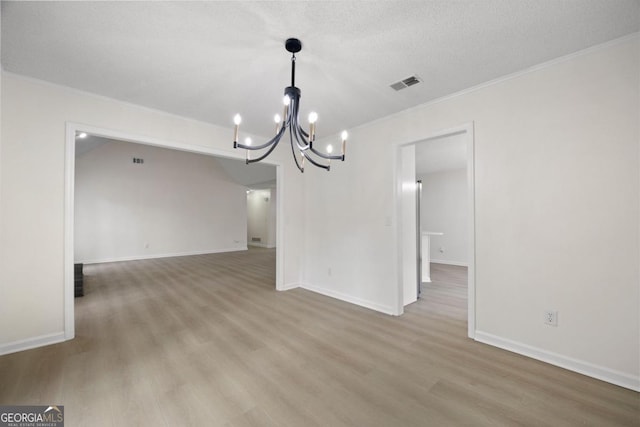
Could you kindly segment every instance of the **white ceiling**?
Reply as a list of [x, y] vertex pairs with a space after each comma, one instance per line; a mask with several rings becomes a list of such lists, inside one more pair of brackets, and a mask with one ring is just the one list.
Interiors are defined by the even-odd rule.
[[236, 183], [243, 185], [252, 189], [276, 188], [276, 166], [270, 165], [263, 162], [250, 164], [248, 166], [245, 161], [235, 159], [216, 157], [218, 163]]
[[[276, 167], [265, 163], [258, 163], [247, 165], [245, 161], [235, 159], [212, 156], [219, 166], [224, 170], [232, 181], [244, 186], [251, 188], [274, 188], [276, 185]], [[113, 143], [122, 144], [132, 144], [132, 149], [135, 153], [134, 145], [136, 144], [92, 135], [87, 135], [87, 138], [76, 138], [75, 157], [77, 158], [105, 144]], [[158, 147], [152, 147], [158, 150], [170, 150], [170, 149]]]
[[[531, 66], [594, 45], [639, 31], [640, 2], [636, 0], [493, 0], [456, 1], [440, 0], [436, 1], [172, 2], [54, 2], [2, 2], [1, 62], [5, 70], [228, 127], [236, 111], [243, 115], [243, 129], [266, 135], [272, 133], [272, 115], [280, 111], [283, 88], [289, 85], [290, 55], [282, 46], [287, 37], [299, 37], [304, 49], [298, 54], [296, 84], [301, 88], [303, 117], [312, 109], [319, 113], [318, 137], [326, 136]], [[399, 92], [392, 91], [388, 85], [416, 73], [425, 82]]]

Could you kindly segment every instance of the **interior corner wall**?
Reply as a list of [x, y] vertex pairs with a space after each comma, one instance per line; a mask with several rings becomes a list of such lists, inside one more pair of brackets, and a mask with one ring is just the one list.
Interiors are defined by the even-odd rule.
[[442, 232], [443, 236], [435, 235], [431, 237], [431, 243], [430, 256], [431, 262], [465, 266], [468, 265], [468, 239], [467, 235], [468, 213], [468, 186], [466, 169], [454, 169], [418, 175], [418, 179], [422, 180], [421, 215], [421, 226], [423, 231]]
[[[636, 389], [640, 387], [639, 229], [640, 167], [639, 160], [640, 48], [638, 35], [539, 66], [529, 71], [385, 118], [350, 130], [346, 161], [332, 168], [331, 174], [305, 173], [305, 287], [382, 311], [397, 303], [398, 274], [397, 224], [390, 224], [396, 210], [395, 152], [400, 144], [420, 141], [442, 132], [472, 122], [474, 127], [476, 284], [476, 338]], [[543, 310], [558, 310], [559, 325], [553, 328], [543, 323]]]
[[[230, 140], [232, 130], [40, 81], [9, 73], [2, 72], [2, 137], [0, 173], [0, 264], [0, 354], [57, 341], [64, 340], [65, 152], [67, 122], [120, 132], [129, 135], [140, 135], [158, 142], [176, 143], [204, 150], [214, 150], [218, 153], [241, 159], [244, 153], [233, 149]], [[283, 192], [281, 199], [284, 214], [282, 231], [283, 244], [281, 278], [283, 288], [297, 287], [301, 281], [301, 255], [303, 251], [303, 214], [299, 201], [302, 197], [302, 183], [284, 145], [272, 152], [270, 159], [279, 162]]]
[[[118, 141], [101, 143], [95, 148], [76, 157], [75, 180], [74, 238], [75, 262], [91, 263], [208, 253], [246, 250], [246, 212], [245, 187], [234, 182], [212, 156]], [[142, 159], [144, 163], [133, 163], [133, 157]]]

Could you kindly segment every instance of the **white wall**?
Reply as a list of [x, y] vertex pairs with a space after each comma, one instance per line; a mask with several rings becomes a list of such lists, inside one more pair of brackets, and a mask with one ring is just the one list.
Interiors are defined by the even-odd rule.
[[416, 301], [418, 296], [417, 259], [418, 254], [417, 249], [417, 196], [416, 173], [416, 155], [415, 145], [403, 146], [400, 153], [401, 187], [401, 204], [402, 220], [401, 224], [403, 260], [402, 259], [403, 279], [403, 305], [407, 305]]
[[269, 219], [267, 225], [267, 246], [272, 248], [277, 246], [277, 206], [278, 200], [277, 188], [270, 188], [269, 215]]
[[[252, 190], [246, 194], [247, 214], [248, 223], [247, 228], [247, 241], [248, 245], [272, 248], [276, 245], [275, 239], [276, 221], [276, 193], [275, 189], [258, 189]], [[253, 238], [260, 238], [260, 241], [252, 241]]]
[[[202, 253], [211, 253], [246, 249], [246, 212], [245, 187], [234, 182], [218, 164], [214, 157], [132, 143], [112, 141], [76, 157], [75, 180], [75, 261], [85, 263]], [[144, 164], [133, 163], [133, 157], [143, 158]]]
[[424, 174], [418, 174], [418, 179], [422, 180], [421, 217], [421, 223], [422, 231], [443, 232], [444, 236], [431, 236], [431, 262], [459, 265], [467, 265], [468, 261], [467, 253], [468, 237], [467, 239], [468, 203], [467, 193], [468, 187], [466, 169], [456, 169]]
[[[65, 131], [67, 122], [79, 123], [161, 141], [174, 142], [200, 149], [226, 153], [231, 157], [244, 158], [244, 152], [232, 149], [232, 130], [30, 79], [2, 72], [2, 133], [0, 191], [0, 268], [0, 353], [64, 339], [64, 271]], [[283, 170], [282, 183], [283, 238], [284, 242], [282, 280], [285, 287], [296, 287], [301, 281], [302, 228], [304, 224], [300, 200], [302, 196], [302, 181], [291, 160], [285, 144], [272, 153], [272, 159], [281, 162]]]
[[[442, 131], [473, 121], [475, 138], [476, 276], [476, 338], [630, 387], [640, 388], [639, 241], [639, 122], [640, 48], [637, 36], [546, 65], [508, 79], [415, 108], [351, 130], [346, 162], [333, 168], [331, 174], [305, 173], [305, 285], [320, 292], [384, 311], [394, 311], [398, 305], [398, 258], [395, 217], [396, 208], [395, 153], [398, 144], [421, 141]], [[542, 314], [545, 309], [559, 310], [559, 327], [543, 325]], [[330, 265], [334, 275], [326, 274]]]

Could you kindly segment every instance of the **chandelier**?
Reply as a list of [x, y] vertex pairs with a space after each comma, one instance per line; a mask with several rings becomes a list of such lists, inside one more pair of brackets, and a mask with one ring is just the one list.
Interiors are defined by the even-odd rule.
[[[308, 133], [302, 128], [299, 122], [299, 115], [301, 91], [295, 85], [295, 64], [296, 58], [295, 54], [301, 51], [302, 47], [301, 41], [294, 38], [286, 39], [285, 47], [288, 52], [292, 53], [291, 64], [291, 86], [285, 88], [283, 101], [284, 109], [282, 118], [277, 113], [274, 117], [275, 125], [275, 136], [264, 144], [258, 145], [253, 145], [250, 138], [246, 138], [244, 143], [238, 143], [239, 127], [242, 119], [238, 113], [234, 118], [234, 148], [241, 148], [246, 150], [246, 164], [253, 163], [261, 161], [271, 154], [285, 134], [287, 129], [289, 130], [289, 138], [294, 160], [299, 170], [303, 173], [306, 161], [317, 167], [330, 170], [331, 160], [339, 160], [344, 161], [345, 157], [346, 142], [348, 135], [346, 131], [342, 132], [341, 137], [342, 143], [341, 154], [332, 154], [333, 150], [331, 145], [327, 146], [326, 150], [320, 151], [314, 147], [316, 124], [318, 116], [315, 112], [311, 112], [308, 117], [309, 129]], [[267, 150], [257, 157], [251, 158], [250, 151]]]

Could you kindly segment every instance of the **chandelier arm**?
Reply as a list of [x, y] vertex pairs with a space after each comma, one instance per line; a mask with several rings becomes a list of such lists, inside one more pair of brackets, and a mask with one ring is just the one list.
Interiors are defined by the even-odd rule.
[[292, 99], [291, 104], [291, 123], [295, 126], [293, 127], [297, 127], [297, 122], [299, 110], [299, 97], [296, 97]]
[[304, 138], [308, 140], [309, 138], [309, 134], [300, 126], [298, 126], [298, 128], [303, 136], [304, 136]]
[[308, 155], [305, 155], [305, 158], [311, 163], [316, 166], [320, 168], [322, 168], [328, 171], [330, 170], [330, 165], [323, 165], [315, 161], [314, 161], [312, 157]]
[[[293, 115], [293, 109], [290, 105], [290, 108], [287, 109], [287, 117], [285, 118], [286, 124], [285, 128], [286, 127], [288, 127], [292, 121]], [[292, 103], [293, 105], [293, 102]]]
[[301, 137], [301, 139], [305, 141], [305, 145], [310, 145], [311, 141], [309, 139], [309, 134], [306, 133], [302, 127], [298, 125], [297, 129]]
[[286, 128], [283, 126], [279, 131], [272, 139], [265, 143], [261, 145], [256, 146], [250, 145], [246, 145], [241, 143], [237, 143], [237, 147], [250, 150], [258, 150], [266, 148], [272, 145], [277, 143], [281, 138]]
[[278, 139], [265, 153], [265, 154], [254, 159], [246, 159], [246, 164], [248, 164], [258, 162], [264, 159], [271, 154], [271, 153], [277, 146], [279, 142], [279, 140]]
[[325, 159], [336, 160], [343, 160], [343, 156], [341, 155], [331, 155], [325, 154], [316, 150], [311, 146], [310, 145], [310, 150], [316, 155], [320, 157]]
[[[291, 127], [293, 127], [292, 132], [295, 138], [297, 147], [300, 151], [304, 151], [308, 148], [308, 144], [303, 137], [300, 132], [301, 130], [297, 120], [297, 106], [294, 106], [295, 112], [296, 114], [292, 116], [293, 123]], [[301, 144], [301, 140], [305, 142]]]
[[307, 150], [308, 148], [308, 144], [299, 142], [302, 140], [304, 143], [304, 138], [300, 135], [300, 131], [299, 127], [294, 125], [294, 131], [293, 131], [296, 142], [296, 144], [298, 148], [301, 152]]
[[[299, 113], [299, 97], [295, 105], [295, 113], [294, 118], [295, 122], [295, 126], [297, 130], [301, 136], [301, 139], [307, 141], [309, 137], [309, 133], [308, 135], [305, 130], [301, 127], [298, 121]], [[304, 144], [307, 145], [309, 144]]]
[[297, 116], [296, 115], [295, 123], [296, 139], [298, 142], [298, 147], [300, 151], [304, 151], [308, 150], [311, 145], [309, 142], [307, 133], [302, 128], [298, 122]]
[[309, 136], [299, 123], [298, 120], [298, 109], [296, 109], [296, 114], [295, 118], [296, 124], [296, 128], [301, 137], [301, 139], [305, 141], [305, 145], [308, 145], [307, 141], [309, 141]]
[[[330, 166], [321, 164], [316, 161], [310, 156], [305, 154], [304, 152], [310, 149], [311, 145], [304, 136], [306, 133], [299, 125], [297, 119], [298, 115], [296, 114], [293, 118], [294, 122], [294, 133], [296, 141], [296, 144], [302, 155], [312, 164], [317, 167], [329, 170]], [[304, 141], [304, 145], [300, 146], [300, 140]], [[297, 113], [297, 107], [295, 112]]]
[[302, 153], [308, 149], [308, 146], [306, 145], [301, 145], [300, 140], [300, 136], [298, 132], [296, 131], [294, 131], [294, 138], [296, 141], [296, 145], [299, 151]]
[[283, 121], [282, 126], [280, 130], [281, 132], [285, 133], [287, 128], [289, 128], [291, 121], [291, 109], [287, 109], [286, 117], [283, 118]]
[[304, 172], [304, 170], [300, 165], [297, 158], [294, 147], [293, 142], [293, 136], [291, 130], [291, 128], [289, 133], [290, 137], [290, 143], [294, 160], [297, 167], [303, 174]]

